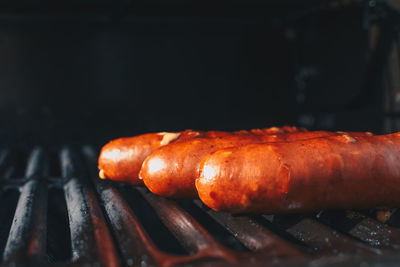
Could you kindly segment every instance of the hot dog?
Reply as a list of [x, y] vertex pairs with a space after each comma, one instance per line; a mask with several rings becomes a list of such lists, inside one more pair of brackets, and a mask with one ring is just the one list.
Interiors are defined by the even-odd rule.
[[379, 136], [358, 136], [342, 135], [283, 143], [257, 144], [219, 150], [204, 157], [200, 165], [200, 172], [199, 177], [196, 181], [196, 186], [200, 198], [206, 205], [215, 210], [236, 213], [245, 213], [249, 212], [266, 213], [310, 212], [322, 209], [360, 209], [383, 206], [392, 207], [400, 205], [400, 133]]
[[220, 131], [209, 131], [205, 132], [199, 131], [187, 130], [180, 132], [170, 132], [150, 133], [132, 137], [119, 138], [108, 143], [102, 148], [98, 161], [99, 171], [99, 177], [103, 179], [107, 178], [115, 181], [127, 183], [134, 185], [141, 185], [144, 183], [137, 177], [143, 161], [151, 152], [163, 146], [176, 142], [180, 142], [196, 138], [212, 138], [233, 135], [254, 135], [273, 134], [296, 131], [303, 131], [306, 129], [287, 126], [281, 128], [277, 127], [273, 127], [262, 129], [256, 129], [249, 131], [226, 132]]
[[[195, 181], [198, 175], [198, 170], [202, 158], [208, 154], [223, 148], [240, 146], [250, 144], [299, 140], [335, 135], [341, 134], [341, 133], [322, 131], [316, 131], [312, 132], [291, 132], [282, 134], [237, 136], [238, 135], [215, 138], [200, 138], [172, 144], [156, 150], [147, 157], [144, 161], [139, 175], [148, 189], [155, 194], [175, 198], [193, 198], [197, 197], [197, 192], [195, 186]], [[372, 135], [371, 133], [351, 133], [356, 136]]]
[[142, 181], [138, 177], [141, 165], [144, 159], [153, 151], [160, 147], [179, 140], [183, 141], [199, 137], [210, 136], [214, 137], [227, 135], [230, 133], [224, 132], [211, 131], [206, 133], [192, 130], [188, 130], [180, 132], [170, 132], [150, 133], [132, 137], [120, 138], [114, 140], [106, 144], [101, 150], [98, 162], [99, 170], [99, 177], [103, 179], [108, 178], [115, 181], [129, 183], [136, 185], [141, 185]]

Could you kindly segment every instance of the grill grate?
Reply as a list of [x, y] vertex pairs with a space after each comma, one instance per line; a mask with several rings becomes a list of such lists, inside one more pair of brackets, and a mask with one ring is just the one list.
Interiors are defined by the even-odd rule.
[[55, 154], [37, 146], [27, 154], [8, 149], [0, 150], [0, 238], [5, 240], [0, 242], [1, 266], [87, 266], [180, 266], [237, 265], [326, 265], [364, 263], [396, 266], [399, 260], [400, 232], [396, 216], [388, 226], [369, 216], [371, 212], [352, 212], [351, 218], [344, 212], [321, 212], [317, 214], [284, 215], [259, 215], [237, 216], [210, 210], [198, 200], [175, 201], [153, 195], [143, 188], [135, 188], [97, 179], [97, 151], [88, 145], [77, 149], [66, 147], [57, 150]]

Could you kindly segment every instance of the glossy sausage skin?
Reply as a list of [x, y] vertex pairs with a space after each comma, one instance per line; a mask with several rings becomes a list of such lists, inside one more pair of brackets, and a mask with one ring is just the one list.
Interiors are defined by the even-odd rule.
[[[176, 139], [180, 136], [180, 133], [150, 133], [133, 137], [119, 138], [108, 143], [102, 148], [98, 161], [99, 170], [99, 176], [103, 179], [108, 178], [120, 182], [130, 182], [133, 184], [138, 185], [142, 183], [139, 179], [135, 179], [140, 169], [142, 161], [153, 151], [165, 143], [166, 144]], [[192, 133], [198, 135], [195, 131]]]
[[107, 178], [115, 181], [127, 183], [134, 185], [143, 185], [143, 182], [138, 177], [141, 166], [145, 158], [153, 151], [163, 146], [176, 142], [180, 142], [196, 138], [213, 138], [231, 135], [249, 135], [262, 134], [281, 133], [291, 131], [303, 131], [305, 129], [288, 126], [281, 127], [283, 128], [274, 127], [262, 129], [254, 129], [255, 133], [248, 131], [227, 132], [219, 131], [209, 131], [205, 132], [199, 131], [187, 130], [180, 132], [170, 132], [150, 133], [131, 137], [119, 138], [112, 141], [103, 146], [98, 160], [99, 172], [100, 178], [105, 179]]
[[284, 143], [258, 144], [220, 150], [205, 157], [201, 163], [199, 177], [196, 181], [196, 186], [200, 198], [206, 205], [215, 210], [236, 213], [246, 213], [250, 212], [269, 213], [311, 212], [323, 209], [360, 209], [383, 206], [392, 207], [400, 205], [400, 133], [390, 135], [357, 137], [343, 135]]
[[[250, 144], [299, 140], [314, 138], [325, 136], [337, 135], [340, 133], [323, 131], [315, 131], [313, 132], [291, 132], [283, 134], [232, 136], [228, 136], [217, 138], [202, 138], [194, 139], [168, 145], [157, 150], [150, 154], [143, 163], [141, 170], [139, 175], [148, 189], [155, 194], [175, 198], [198, 198], [195, 186], [195, 181], [198, 175], [198, 168], [203, 157], [213, 152], [223, 148], [240, 146]], [[370, 133], [352, 133], [353, 135], [373, 135]]]

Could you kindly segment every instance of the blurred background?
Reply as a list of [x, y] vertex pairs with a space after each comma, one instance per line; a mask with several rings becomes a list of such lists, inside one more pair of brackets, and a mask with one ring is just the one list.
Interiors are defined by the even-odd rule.
[[230, 1], [166, 0], [86, 0], [57, 2], [46, 0], [24, 1], [9, 1], [0, 3], [0, 143], [30, 143], [34, 144], [61, 143], [82, 143], [101, 144], [113, 138], [157, 131], [176, 131], [189, 128], [203, 130], [234, 130], [290, 124], [316, 129], [356, 131], [372, 131], [376, 133], [400, 131], [400, 1], [335, 1], [331, 0], [283, 1], [238, 0]]

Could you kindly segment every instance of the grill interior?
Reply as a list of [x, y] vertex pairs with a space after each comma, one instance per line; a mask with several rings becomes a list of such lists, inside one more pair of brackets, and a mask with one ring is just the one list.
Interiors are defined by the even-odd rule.
[[[0, 59], [1, 78], [0, 117], [4, 126], [0, 131], [0, 266], [228, 266], [232, 265], [251, 266], [269, 265], [342, 266], [397, 266], [400, 259], [400, 211], [396, 210], [385, 225], [376, 220], [377, 210], [349, 211], [323, 211], [313, 214], [282, 215], [266, 214], [234, 216], [208, 209], [198, 200], [170, 200], [153, 195], [144, 189], [97, 179], [98, 146], [80, 145], [104, 143], [114, 138], [149, 132], [200, 129], [236, 130], [295, 123], [313, 130], [334, 130], [388, 132], [400, 131], [400, 21], [398, 1], [337, 0], [279, 1], [181, 1], [85, 0], [55, 3], [45, 0], [0, 2]], [[44, 144], [36, 148], [31, 144]]]
[[210, 210], [198, 200], [182, 200], [176, 201], [156, 196], [144, 189], [103, 181], [97, 178], [97, 149], [91, 146], [76, 146], [59, 148], [5, 149], [0, 150], [1, 191], [0, 200], [0, 250], [2, 257], [1, 266], [14, 266], [18, 265], [43, 266], [85, 265], [96, 266], [206, 266], [210, 264], [225, 266], [234, 264], [243, 265], [310, 265], [361, 264], [395, 266], [399, 260], [398, 251], [400, 247], [400, 219], [397, 211], [385, 225], [375, 219], [376, 210], [356, 211], [322, 211], [316, 214], [278, 215], [269, 214], [233, 216], [229, 214]]

